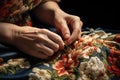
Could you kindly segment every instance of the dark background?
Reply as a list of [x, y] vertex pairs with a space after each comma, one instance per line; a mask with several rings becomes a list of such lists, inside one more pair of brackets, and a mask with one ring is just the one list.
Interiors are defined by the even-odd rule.
[[119, 14], [118, 16], [119, 9], [120, 10], [118, 6], [119, 4], [117, 3], [120, 3], [116, 0], [107, 1], [105, 0], [94, 0], [96, 1], [90, 0], [61, 0], [61, 3], [60, 1], [59, 5], [65, 12], [75, 15], [79, 16], [83, 22], [84, 26], [83, 24], [83, 27], [94, 27], [92, 28], [100, 27], [108, 29], [113, 29], [120, 30], [119, 17], [118, 19]]

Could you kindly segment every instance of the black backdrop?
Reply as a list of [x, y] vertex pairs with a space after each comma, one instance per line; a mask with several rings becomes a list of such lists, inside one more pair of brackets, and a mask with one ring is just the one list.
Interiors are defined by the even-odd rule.
[[119, 16], [118, 13], [120, 9], [119, 9], [118, 5], [119, 5], [117, 1], [115, 0], [108, 1], [104, 0], [94, 0], [96, 1], [90, 0], [61, 0], [61, 3], [60, 1], [59, 5], [65, 12], [75, 15], [80, 16], [80, 17], [84, 24], [83, 27], [101, 27], [109, 29], [115, 29], [120, 30], [120, 26], [119, 21], [120, 21], [118, 17]]

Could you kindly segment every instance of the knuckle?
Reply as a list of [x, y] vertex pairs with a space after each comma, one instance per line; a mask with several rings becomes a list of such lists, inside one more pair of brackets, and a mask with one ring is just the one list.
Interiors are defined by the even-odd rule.
[[60, 43], [61, 42], [62, 38], [59, 36], [58, 35], [57, 39]]
[[80, 17], [76, 16], [74, 16], [74, 18], [75, 20], [80, 21]]
[[62, 39], [59, 35], [57, 35], [53, 38], [55, 39], [57, 43], [60, 43]]
[[45, 33], [43, 32], [48, 32], [50, 30], [45, 29], [41, 29], [41, 32]]

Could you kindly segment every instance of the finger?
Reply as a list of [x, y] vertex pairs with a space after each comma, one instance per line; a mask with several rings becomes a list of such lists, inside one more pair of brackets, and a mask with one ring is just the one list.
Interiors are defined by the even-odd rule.
[[48, 56], [52, 56], [54, 53], [54, 51], [48, 47], [42, 44], [38, 44], [37, 42], [36, 47], [38, 52], [39, 51], [47, 55]]
[[[57, 34], [45, 29], [42, 33], [47, 34], [49, 39], [53, 41], [52, 44], [54, 42], [58, 44], [59, 44], [59, 48], [62, 49], [60, 48], [64, 48], [64, 43], [61, 37], [58, 35]], [[49, 44], [49, 46], [50, 46], [50, 45]]]
[[53, 50], [55, 51], [53, 52], [57, 52], [59, 49], [59, 44], [56, 43], [49, 39], [45, 41], [44, 40], [44, 45], [52, 49]]
[[80, 27], [80, 32], [78, 38], [79, 40], [81, 37], [82, 29], [83, 23], [80, 19], [80, 24], [79, 29]]
[[[53, 50], [54, 50], [54, 52], [58, 51], [59, 47], [59, 44], [56, 43], [48, 38], [48, 36], [44, 34], [39, 34], [38, 37], [39, 35], [38, 41], [36, 42], [41, 43], [50, 48]], [[43, 46], [42, 44], [41, 46]]]
[[69, 38], [70, 36], [70, 31], [67, 25], [67, 22], [65, 21], [60, 21], [56, 26], [59, 28], [62, 33], [62, 35], [65, 40]]
[[23, 43], [22, 47], [23, 48], [19, 47], [20, 50], [29, 55], [33, 56], [37, 58], [43, 59], [47, 59], [49, 57], [47, 55], [37, 50], [34, 50], [33, 47], [29, 46], [28, 48], [25, 43], [24, 45]]
[[43, 59], [47, 59], [49, 57], [47, 55], [40, 51], [36, 51], [36, 52], [32, 50], [31, 51], [30, 49], [29, 54], [37, 58]]
[[[43, 53], [38, 51], [39, 50], [35, 50], [37, 49], [35, 45], [33, 44], [36, 44], [32, 41], [34, 40], [32, 40], [28, 37], [24, 36], [22, 36], [18, 39], [23, 43], [21, 45], [20, 43], [17, 47], [18, 49], [25, 53], [38, 58], [45, 59], [48, 57], [47, 55]], [[19, 43], [19, 42], [18, 41], [18, 43]]]
[[81, 29], [78, 37], [78, 41], [81, 37]]
[[70, 44], [74, 41], [80, 37], [81, 33], [81, 28], [82, 24], [81, 21], [77, 20], [76, 20], [71, 24], [73, 28], [73, 30], [72, 35], [70, 37], [67, 42], [67, 44]]

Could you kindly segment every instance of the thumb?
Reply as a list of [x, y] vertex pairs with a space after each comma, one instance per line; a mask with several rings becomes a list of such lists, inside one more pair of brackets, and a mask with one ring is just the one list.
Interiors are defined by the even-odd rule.
[[57, 26], [62, 34], [62, 35], [64, 39], [68, 39], [70, 36], [70, 31], [67, 25], [66, 21], [63, 22], [58, 25]]

